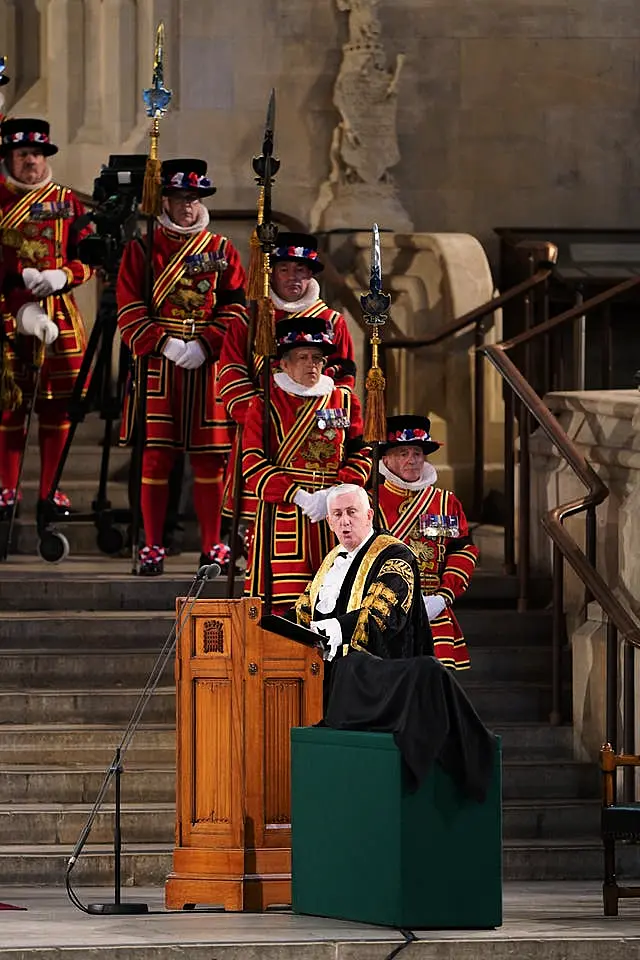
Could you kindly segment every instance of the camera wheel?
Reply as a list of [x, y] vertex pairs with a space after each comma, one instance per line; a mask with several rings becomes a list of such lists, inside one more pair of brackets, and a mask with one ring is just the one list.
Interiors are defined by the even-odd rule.
[[110, 525], [106, 525], [98, 528], [97, 539], [97, 545], [99, 550], [106, 555], [116, 555], [122, 551], [124, 544], [124, 536], [120, 529]]
[[43, 532], [38, 542], [37, 552], [41, 559], [48, 563], [54, 564], [62, 561], [68, 557], [70, 550], [69, 543], [66, 537], [60, 532], [53, 530]]

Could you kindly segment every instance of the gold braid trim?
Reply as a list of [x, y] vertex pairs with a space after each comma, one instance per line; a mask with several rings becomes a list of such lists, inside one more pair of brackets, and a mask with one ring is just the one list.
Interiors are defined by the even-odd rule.
[[[373, 565], [382, 551], [388, 547], [399, 543], [396, 537], [386, 534], [380, 534], [373, 541], [365, 553], [360, 563], [348, 603], [347, 613], [362, 608], [365, 583]], [[335, 551], [336, 555], [339, 547]]]
[[351, 642], [353, 646], [363, 647], [367, 646], [369, 637], [368, 632], [369, 616], [374, 620], [382, 631], [390, 618], [394, 607], [399, 603], [399, 596], [387, 585], [377, 581], [368, 593], [363, 603], [354, 631]]
[[311, 607], [309, 593], [309, 584], [302, 595], [298, 599], [295, 604], [296, 617], [298, 624], [305, 627], [309, 627], [311, 620], [312, 609]]
[[414, 585], [414, 577], [412, 569], [408, 562], [400, 559], [391, 559], [386, 561], [380, 571], [379, 576], [386, 574], [394, 574], [400, 577], [407, 585], [408, 590], [407, 595], [402, 602], [402, 610], [407, 613], [410, 608], [413, 599]]

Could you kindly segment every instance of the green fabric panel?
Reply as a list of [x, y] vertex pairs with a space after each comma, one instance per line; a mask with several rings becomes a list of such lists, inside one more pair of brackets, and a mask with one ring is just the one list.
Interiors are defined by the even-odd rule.
[[297, 728], [292, 730], [292, 896], [294, 912], [411, 928], [492, 928], [502, 923], [501, 840], [501, 766], [499, 752], [489, 793], [482, 806], [461, 796], [451, 780], [436, 763], [416, 794], [410, 794], [403, 786], [401, 757], [390, 734], [337, 731], [324, 728]]

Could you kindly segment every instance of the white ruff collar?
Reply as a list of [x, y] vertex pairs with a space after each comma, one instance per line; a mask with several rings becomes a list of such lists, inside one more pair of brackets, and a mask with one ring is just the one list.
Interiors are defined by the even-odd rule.
[[404, 480], [394, 474], [386, 465], [382, 459], [379, 465], [379, 472], [397, 486], [408, 491], [420, 491], [429, 486], [433, 486], [437, 480], [437, 470], [426, 460], [423, 466], [422, 475], [418, 481], [410, 482]]
[[26, 184], [13, 178], [9, 172], [4, 160], [0, 167], [0, 173], [10, 185], [24, 192], [28, 192], [36, 190], [50, 183], [53, 177], [51, 169], [48, 164], [44, 178], [40, 181], [34, 184]]
[[320, 290], [318, 282], [315, 278], [311, 278], [305, 296], [296, 301], [286, 301], [280, 298], [272, 286], [270, 292], [271, 299], [276, 309], [289, 313], [294, 313], [308, 308], [312, 306], [320, 299]]
[[314, 397], [329, 394], [333, 391], [335, 385], [333, 380], [326, 375], [322, 374], [316, 384], [311, 386], [306, 386], [295, 381], [285, 371], [279, 371], [274, 374], [274, 380], [278, 387], [287, 393], [302, 397]]
[[170, 218], [167, 211], [165, 209], [158, 218], [158, 222], [166, 229], [171, 232], [182, 235], [194, 235], [208, 228], [210, 220], [209, 210], [200, 203], [200, 209], [196, 223], [189, 227], [182, 227], [174, 223]]

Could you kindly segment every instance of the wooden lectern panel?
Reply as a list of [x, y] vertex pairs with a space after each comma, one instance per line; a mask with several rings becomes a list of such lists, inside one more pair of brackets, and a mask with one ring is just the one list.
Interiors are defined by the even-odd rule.
[[219, 904], [230, 910], [258, 909], [290, 903], [290, 728], [316, 723], [322, 716], [322, 662], [319, 653], [260, 629], [261, 601], [251, 598], [236, 600], [201, 600], [194, 603], [176, 653], [177, 715], [177, 774], [176, 839], [173, 870], [165, 885], [165, 901], [168, 908], [181, 908], [193, 904]]

